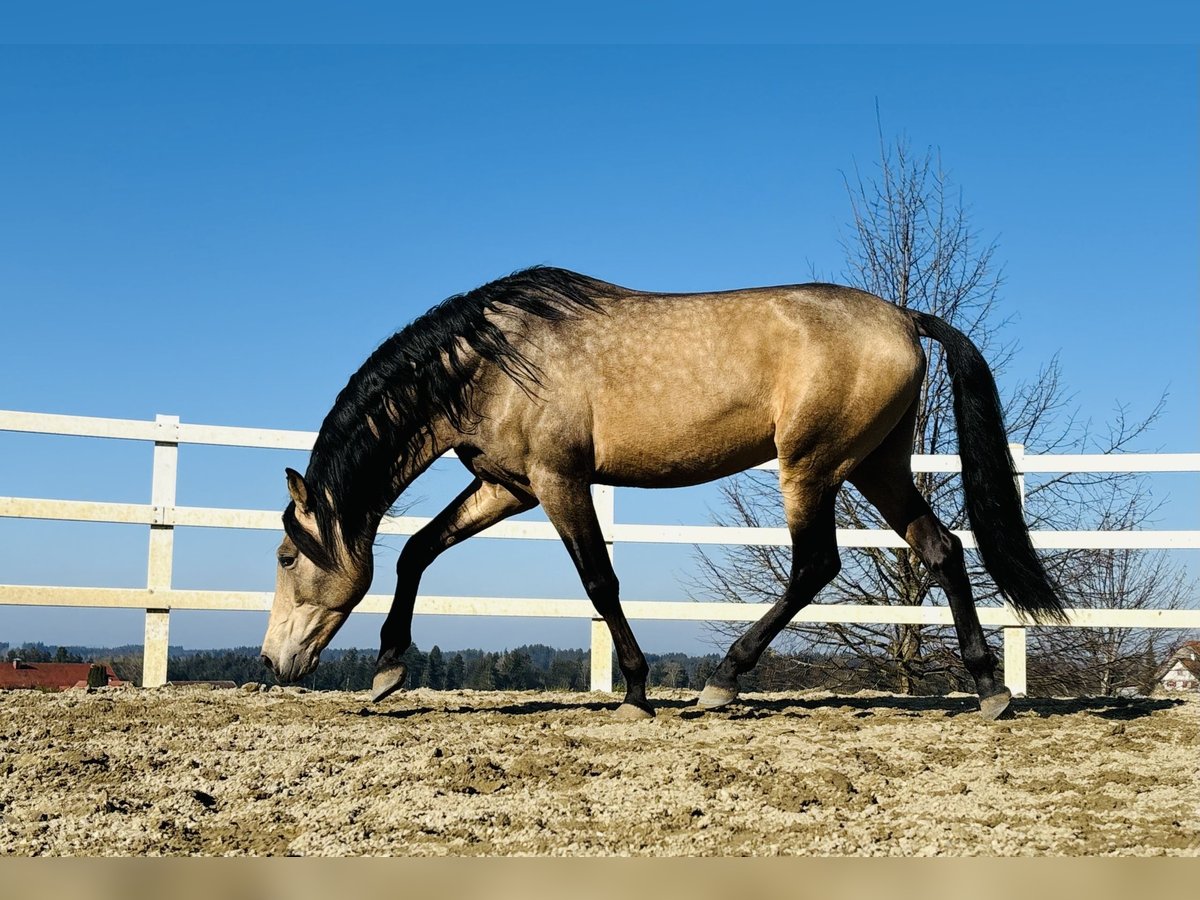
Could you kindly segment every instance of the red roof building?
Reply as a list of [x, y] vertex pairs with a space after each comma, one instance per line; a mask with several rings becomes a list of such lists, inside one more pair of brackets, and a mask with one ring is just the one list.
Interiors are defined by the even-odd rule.
[[21, 689], [59, 691], [74, 687], [87, 687], [90, 671], [94, 668], [101, 669], [108, 686], [119, 686], [127, 683], [118, 679], [111, 667], [106, 664], [76, 663], [33, 663], [15, 660], [0, 665], [0, 690]]

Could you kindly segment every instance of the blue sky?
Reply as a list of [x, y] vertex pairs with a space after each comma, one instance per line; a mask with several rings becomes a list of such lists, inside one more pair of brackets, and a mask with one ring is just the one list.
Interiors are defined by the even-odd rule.
[[[685, 291], [837, 277], [843, 261], [837, 238], [849, 215], [841, 173], [875, 164], [877, 102], [885, 131], [940, 150], [984, 237], [997, 239], [1006, 279], [1001, 299], [1020, 349], [1008, 377], [1028, 377], [1057, 352], [1083, 415], [1103, 422], [1122, 401], [1143, 412], [1168, 389], [1168, 412], [1144, 447], [1189, 452], [1200, 446], [1197, 275], [1197, 50], [1187, 46], [346, 46], [3, 47], [0, 51], [0, 301], [3, 305], [0, 408], [140, 419], [167, 412], [192, 422], [315, 429], [344, 380], [379, 341], [439, 299], [533, 262], [561, 265], [638, 288]], [[148, 501], [149, 449], [139, 445], [0, 434], [0, 494]], [[145, 579], [143, 528], [0, 521], [0, 582], [137, 585]], [[475, 541], [441, 560], [425, 580], [428, 593], [583, 597], [561, 548]], [[284, 464], [304, 469], [303, 455], [186, 447], [181, 454], [181, 504], [282, 508]], [[175, 582], [178, 587], [270, 589], [273, 536], [180, 530]], [[0, 640], [92, 643], [140, 641], [140, 614], [0, 608]], [[422, 619], [418, 645], [583, 644], [583, 624]], [[617, 564], [628, 598], [679, 599], [691, 564], [687, 548], [620, 547]], [[195, 647], [259, 642], [265, 617], [252, 614], [175, 614], [171, 640]], [[618, 516], [634, 521], [707, 521], [711, 491], [618, 495]], [[447, 463], [417, 486], [418, 512], [433, 511], [466, 477]], [[696, 628], [639, 624], [646, 649], [707, 647]], [[373, 646], [380, 619], [358, 616], [338, 643]], [[1196, 527], [1194, 508], [1177, 502], [1163, 514], [1177, 527]], [[1198, 496], [1187, 475], [1165, 484], [1178, 499]], [[385, 560], [374, 590], [391, 592]]]
[[867, 0], [845, 5], [777, 0], [743, 0], [735, 6], [724, 0], [610, 0], [601, 4], [555, 0], [447, 0], [438, 4], [408, 4], [385, 0], [344, 0], [336, 5], [318, 0], [258, 0], [250, 4], [234, 0], [164, 3], [154, 0], [109, 0], [101, 6], [89, 0], [45, 0], [39, 3], [13, 2], [0, 7], [0, 32], [9, 43], [131, 44], [143, 43], [352, 44], [613, 44], [659, 45], [692, 44], [952, 44], [959, 43], [1043, 45], [1148, 43], [1178, 45], [1197, 43], [1197, 16], [1191, 0], [1144, 0], [1136, 6], [1109, 0], [1015, 0], [1001, 5], [964, 4], [958, 0], [924, 0], [916, 5]]

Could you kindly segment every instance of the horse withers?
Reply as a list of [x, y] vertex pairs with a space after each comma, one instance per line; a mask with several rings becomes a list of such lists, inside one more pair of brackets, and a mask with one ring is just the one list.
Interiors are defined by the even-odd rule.
[[349, 380], [322, 424], [305, 475], [289, 469], [275, 596], [261, 654], [281, 681], [296, 680], [316, 668], [322, 650], [369, 588], [373, 574], [372, 547], [381, 519], [404, 490], [440, 455], [452, 449], [474, 477], [466, 489], [405, 544], [398, 560], [395, 598], [382, 628], [372, 699], [381, 700], [402, 686], [420, 575], [443, 550], [512, 515], [541, 504], [575, 564], [591, 602], [610, 628], [626, 687], [619, 718], [653, 716], [646, 694], [648, 666], [619, 604], [619, 587], [589, 493], [591, 484], [669, 488], [711, 481], [776, 458], [793, 553], [789, 583], [781, 598], [732, 645], [698, 697], [701, 708], [720, 708], [737, 698], [738, 676], [752, 669], [774, 636], [840, 571], [833, 501], [844, 481], [854, 485], [918, 554], [947, 595], [966, 667], [975, 680], [984, 716], [997, 718], [1010, 703], [977, 617], [960, 542], [933, 513], [913, 484], [910, 461], [925, 361], [921, 337], [941, 343], [951, 373], [967, 512], [985, 567], [1013, 608], [1037, 621], [1062, 620], [1062, 606], [1028, 538], [993, 376], [974, 344], [946, 322], [849, 287], [808, 284], [689, 294], [641, 293], [561, 269], [536, 266], [443, 301], [384, 342]]

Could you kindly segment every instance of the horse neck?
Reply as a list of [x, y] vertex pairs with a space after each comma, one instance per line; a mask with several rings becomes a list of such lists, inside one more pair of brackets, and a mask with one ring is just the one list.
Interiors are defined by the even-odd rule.
[[[378, 504], [375, 508], [391, 508], [400, 496], [432, 463], [452, 446], [453, 442], [445, 428], [437, 427], [427, 436], [416, 452], [402, 462], [396, 470], [389, 485], [358, 485], [359, 490], [367, 489], [386, 502]], [[353, 537], [346, 535], [346, 523], [342, 521], [341, 532], [344, 538], [360, 548], [372, 546], [383, 518], [383, 513], [372, 513], [360, 527], [353, 529]], [[332, 499], [332, 506], [336, 510], [338, 506], [337, 499]]]
[[438, 423], [431, 430], [418, 451], [400, 465], [395, 474], [391, 487], [390, 505], [394, 503], [415, 480], [428, 469], [430, 465], [453, 446], [452, 430], [447, 423]]
[[[462, 433], [453, 426], [446, 415], [437, 414], [429, 420], [420, 443], [414, 451], [402, 455], [391, 474], [390, 483], [358, 483], [354, 489], [378, 498], [380, 502], [367, 505], [375, 510], [390, 509], [407, 488], [438, 458], [454, 446], [462, 438]], [[360, 542], [373, 543], [383, 516], [382, 512], [373, 514], [361, 527], [356, 527], [350, 540], [361, 546]], [[383, 415], [372, 423], [372, 429], [379, 440], [379, 427], [388, 427], [384, 422], [390, 419], [390, 427], [397, 427], [396, 417], [410, 411], [399, 412], [385, 403]], [[469, 382], [474, 377], [479, 359], [468, 359], [469, 368], [465, 380]], [[335, 510], [338, 506], [336, 498], [330, 498]]]

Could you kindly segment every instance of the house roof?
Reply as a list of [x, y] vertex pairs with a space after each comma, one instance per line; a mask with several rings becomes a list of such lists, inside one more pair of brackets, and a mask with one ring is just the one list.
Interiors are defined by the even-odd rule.
[[1178, 661], [1185, 669], [1198, 678], [1200, 678], [1200, 660], [1194, 660], [1184, 659]]
[[1200, 672], [1192, 668], [1192, 664], [1200, 660], [1200, 641], [1185, 641], [1178, 645], [1158, 668], [1156, 679], [1161, 680], [1179, 663], [1184, 664], [1185, 668], [1200, 678]]
[[1157, 680], [1161, 681], [1165, 679], [1179, 667], [1190, 673], [1200, 681], [1200, 660], [1195, 660], [1180, 658], [1176, 657], [1168, 660], [1160, 669]]
[[[81, 680], [85, 685], [93, 663], [33, 663], [17, 661], [0, 665], [0, 689], [39, 689], [62, 690], [76, 686]], [[108, 677], [109, 686], [125, 684], [118, 679], [110, 666], [104, 663], [103, 667]]]

